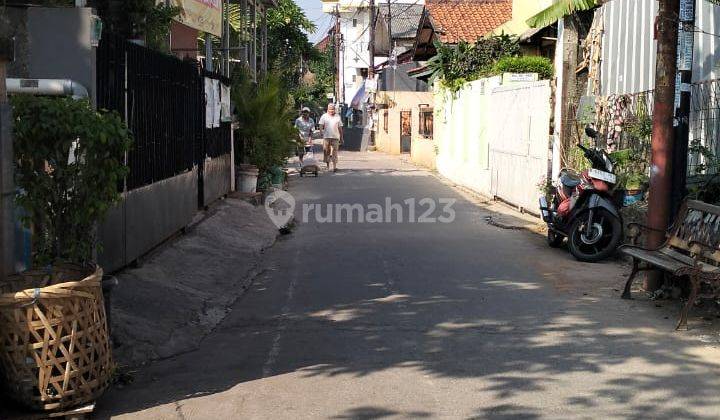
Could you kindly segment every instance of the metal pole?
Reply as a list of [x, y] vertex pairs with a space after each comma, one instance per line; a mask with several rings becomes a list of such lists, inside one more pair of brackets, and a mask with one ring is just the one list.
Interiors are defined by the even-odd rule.
[[247, 0], [241, 0], [240, 5], [241, 14], [242, 18], [241, 24], [242, 24], [240, 33], [238, 34], [238, 38], [240, 50], [240, 59], [244, 66], [249, 66], [248, 49], [248, 44], [247, 39], [248, 31]]
[[[394, 81], [396, 63], [394, 61], [396, 59], [394, 56], [394, 45], [392, 31], [392, 24], [391, 1], [387, 0], [387, 25], [389, 45], [388, 56], [388, 64], [392, 65], [393, 67], [392, 88], [387, 82], [386, 88], [389, 90], [395, 90], [395, 79]], [[390, 78], [386, 76], [385, 80], [389, 81]], [[386, 71], [390, 70], [386, 66]], [[390, 60], [393, 60], [391, 63]]]
[[[375, 28], [376, 18], [375, 1], [373, 0], [369, 0], [370, 14], [370, 19], [369, 26], [370, 24], [369, 57], [368, 79], [374, 79], [375, 77], [374, 63], [375, 59]], [[369, 126], [369, 119], [373, 118], [374, 107], [369, 110], [371, 111], [365, 113], [366, 121], [364, 121], [365, 127]], [[369, 145], [374, 146], [375, 142], [374, 133], [374, 128], [369, 133]], [[374, 106], [374, 93], [370, 95], [370, 104]]]
[[267, 19], [267, 8], [263, 6], [261, 9], [261, 50], [261, 59], [262, 61], [261, 66], [262, 74], [265, 75], [268, 69], [268, 42]]
[[341, 42], [340, 19], [339, 7], [336, 5], [335, 16], [336, 16], [335, 29], [333, 34], [333, 38], [335, 47], [334, 55], [335, 59], [336, 89], [336, 97], [335, 99], [336, 103], [340, 104], [344, 102], [344, 97], [342, 97], [343, 93], [342, 92], [343, 82], [340, 71], [341, 69], [341, 62], [340, 58], [341, 50]]
[[679, 208], [681, 202], [687, 194], [687, 164], [690, 128], [689, 124], [691, 100], [691, 91], [694, 45], [696, 6], [696, 0], [681, 0], [679, 17], [681, 22], [678, 51], [678, 75], [680, 84], [676, 88], [676, 101], [679, 93], [679, 103], [676, 104], [677, 108], [676, 114], [677, 134], [673, 156], [672, 199], [671, 215], [675, 215]]
[[212, 40], [212, 36], [210, 33], [206, 33], [204, 38], [205, 42], [205, 68], [209, 71], [213, 71], [213, 63], [212, 56], [213, 58]]
[[231, 163], [230, 168], [230, 191], [236, 191], [236, 174], [235, 170], [236, 170], [235, 160], [234, 133], [237, 128], [237, 124], [235, 121], [231, 121], [230, 126], [230, 159]]
[[14, 42], [10, 36], [0, 35], [0, 279], [4, 279], [15, 271], [14, 262], [14, 195], [15, 191], [13, 161], [13, 145], [11, 125], [11, 109], [7, 100], [5, 83], [6, 77], [6, 65], [14, 59]]
[[225, 76], [230, 77], [230, 36], [229, 13], [229, 0], [225, 0], [223, 3], [223, 15], [224, 19], [223, 24], [223, 33], [222, 40], [223, 52], [222, 54], [223, 58], [223, 62], [222, 69], [221, 73]]
[[251, 2], [252, 34], [251, 38], [252, 40], [250, 58], [250, 64], [252, 69], [253, 79], [257, 81], [257, 4], [256, 0], [250, 0]]
[[368, 77], [374, 77], [374, 68], [375, 46], [375, 18], [376, 14], [375, 5], [375, 0], [369, 0], [369, 10], [370, 14], [369, 29], [369, 60]]
[[[660, 0], [656, 24], [657, 54], [652, 137], [651, 148], [652, 152], [648, 215], [648, 226], [653, 229], [648, 238], [648, 247], [659, 247], [664, 241], [664, 232], [668, 226], [670, 217], [672, 193], [672, 167], [674, 139], [673, 118], [674, 114], [675, 85], [677, 70], [678, 22], [676, 18], [681, 0]], [[645, 282], [646, 291], [654, 291], [661, 285], [662, 274], [658, 272], [651, 272]]]

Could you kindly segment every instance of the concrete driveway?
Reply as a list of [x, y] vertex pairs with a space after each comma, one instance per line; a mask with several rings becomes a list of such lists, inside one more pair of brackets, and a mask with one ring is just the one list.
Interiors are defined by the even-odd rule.
[[408, 198], [455, 199], [453, 223], [302, 223], [264, 255], [263, 272], [216, 330], [203, 342], [199, 350], [153, 364], [137, 373], [134, 383], [122, 389], [113, 389], [99, 402], [98, 418], [157, 419], [314, 419], [521, 418], [717, 418], [720, 414], [720, 350], [697, 316], [691, 321], [692, 332], [673, 332], [679, 302], [622, 301], [618, 294], [627, 273], [617, 262], [592, 265], [575, 262], [564, 250], [549, 249], [540, 235], [488, 225], [489, 210], [464, 198], [431, 174], [379, 153], [342, 153], [339, 173], [291, 180], [291, 192], [297, 201], [296, 217], [302, 219], [303, 204], [384, 204], [387, 196], [397, 204]]

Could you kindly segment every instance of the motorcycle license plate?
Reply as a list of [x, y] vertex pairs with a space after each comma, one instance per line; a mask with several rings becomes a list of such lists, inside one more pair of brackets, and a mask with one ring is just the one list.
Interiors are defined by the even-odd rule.
[[590, 177], [614, 184], [616, 183], [616, 175], [603, 171], [592, 168], [588, 170], [588, 174]]

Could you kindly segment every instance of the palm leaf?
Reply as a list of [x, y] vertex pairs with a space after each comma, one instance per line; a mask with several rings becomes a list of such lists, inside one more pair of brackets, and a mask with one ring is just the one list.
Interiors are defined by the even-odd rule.
[[580, 11], [589, 10], [599, 5], [600, 1], [596, 0], [556, 0], [552, 5], [526, 20], [526, 23], [533, 28], [543, 28], [550, 25], [567, 16]]
[[235, 3], [230, 3], [228, 6], [228, 16], [229, 24], [232, 29], [237, 32], [241, 32], [245, 28], [249, 26], [247, 22], [247, 17], [243, 16], [240, 5]]

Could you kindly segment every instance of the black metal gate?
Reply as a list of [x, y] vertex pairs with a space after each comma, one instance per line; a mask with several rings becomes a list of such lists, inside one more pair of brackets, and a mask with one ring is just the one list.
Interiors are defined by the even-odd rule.
[[166, 179], [190, 170], [202, 157], [197, 152], [203, 150], [204, 134], [204, 96], [202, 80], [197, 61], [184, 61], [129, 42], [114, 34], [104, 33], [97, 52], [97, 107], [120, 112], [134, 136], [134, 145], [126, 157], [130, 171], [125, 184], [128, 191]]

